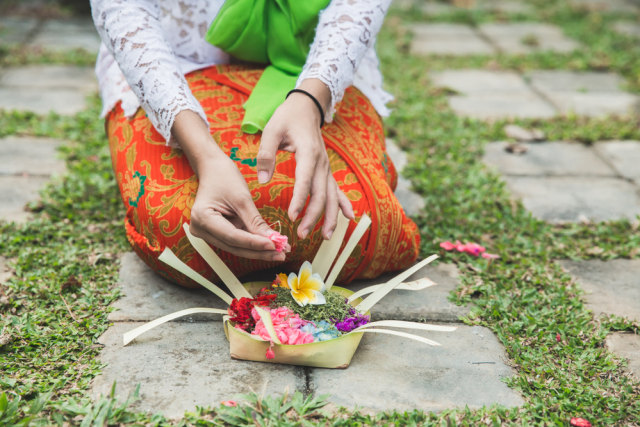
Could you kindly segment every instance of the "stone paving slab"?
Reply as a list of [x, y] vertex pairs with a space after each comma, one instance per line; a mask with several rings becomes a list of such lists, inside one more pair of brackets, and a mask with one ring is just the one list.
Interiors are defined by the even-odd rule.
[[632, 333], [623, 333], [617, 332], [609, 335], [606, 339], [607, 348], [615, 354], [620, 357], [628, 360], [628, 370], [634, 374], [636, 378], [640, 380], [640, 336]]
[[[108, 315], [108, 320], [117, 322], [130, 321], [149, 321], [175, 311], [195, 307], [208, 307], [226, 309], [227, 305], [215, 295], [205, 289], [191, 290], [185, 289], [164, 279], [151, 270], [133, 251], [122, 255], [118, 283], [121, 288], [123, 296], [112, 305], [116, 309]], [[220, 321], [222, 317], [213, 315], [202, 315], [197, 319], [206, 319]]]
[[496, 52], [493, 47], [480, 37], [476, 33], [470, 26], [458, 24], [415, 24], [410, 27], [410, 31], [415, 34], [410, 46], [410, 53], [413, 55], [451, 55], [455, 56], [476, 55], [490, 55]]
[[560, 261], [561, 266], [576, 279], [578, 284], [585, 292], [584, 298], [588, 309], [592, 310], [596, 318], [602, 314], [623, 316], [631, 320], [640, 321], [640, 260], [617, 259], [608, 261], [594, 260], [571, 261], [567, 260]]
[[501, 380], [514, 374], [512, 369], [505, 364], [505, 357], [501, 344], [487, 328], [457, 325], [458, 329], [450, 333], [432, 332], [424, 335], [441, 343], [442, 347], [432, 347], [396, 337], [370, 334], [365, 336], [348, 370], [334, 370], [312, 369], [312, 390], [317, 394], [331, 394], [330, 401], [337, 405], [378, 411], [385, 410], [410, 410], [418, 408], [427, 411], [439, 411], [450, 408], [475, 408], [496, 403], [510, 407], [522, 405], [523, 399]]
[[60, 51], [79, 49], [83, 49], [89, 52], [97, 53], [100, 45], [100, 38], [96, 31], [92, 19], [81, 19], [48, 20], [41, 27], [30, 43], [31, 46], [43, 48], [47, 50]]
[[40, 65], [36, 66], [16, 67], [4, 69], [0, 76], [0, 109], [30, 111], [40, 114], [46, 114], [52, 111], [62, 115], [73, 115], [86, 108], [86, 97], [97, 91], [97, 84], [92, 67], [85, 67], [50, 65]]
[[553, 70], [531, 71], [526, 77], [530, 80], [532, 86], [546, 97], [563, 113], [574, 113], [579, 115], [596, 116], [611, 114], [628, 114], [639, 111], [640, 106], [640, 97], [623, 91], [620, 88], [624, 82], [622, 78], [614, 73], [596, 72], [577, 72]]
[[28, 38], [35, 29], [38, 23], [37, 19], [20, 17], [0, 17], [0, 40], [2, 44], [13, 45], [22, 44], [26, 42]]
[[[391, 292], [375, 306], [375, 310], [372, 316], [375, 320], [391, 319], [416, 321], [455, 322], [469, 313], [470, 308], [466, 306], [458, 306], [449, 301], [449, 296], [452, 291], [456, 290], [459, 284], [459, 271], [455, 265], [440, 263], [434, 266], [429, 266], [418, 272], [405, 281], [409, 282], [425, 277], [434, 281], [437, 285], [418, 291], [395, 290]], [[347, 287], [355, 292], [369, 285], [383, 283], [395, 276], [393, 272], [371, 281], [356, 281]]]
[[38, 199], [40, 190], [50, 178], [39, 176], [0, 176], [0, 220], [11, 221], [19, 223], [24, 222], [28, 219], [28, 215], [25, 211], [25, 205], [29, 202]]
[[185, 410], [194, 411], [196, 406], [217, 406], [221, 401], [231, 399], [238, 394], [252, 392], [271, 394], [282, 393], [288, 389], [291, 393], [297, 390], [304, 391], [306, 385], [304, 370], [293, 366], [232, 360], [221, 322], [176, 323], [172, 322], [150, 331], [125, 347], [122, 346], [122, 334], [136, 327], [140, 323], [115, 323], [100, 337], [99, 342], [105, 346], [100, 355], [100, 360], [107, 365], [101, 374], [93, 380], [91, 393], [94, 398], [108, 394], [114, 381], [117, 381], [117, 394], [123, 401], [135, 388], [136, 384], [141, 383], [140, 392], [141, 400], [135, 404], [135, 409], [162, 413], [169, 417], [181, 417]]
[[386, 141], [386, 147], [387, 153], [392, 160], [396, 169], [398, 172], [398, 182], [394, 193], [406, 213], [411, 216], [415, 216], [424, 211], [425, 205], [423, 197], [412, 190], [412, 185], [410, 181], [402, 176], [402, 171], [408, 162], [407, 156], [392, 140], [388, 139]]
[[57, 139], [30, 137], [24, 137], [8, 136], [10, 137], [0, 138], [0, 157], [3, 161], [0, 164], [0, 175], [23, 175], [21, 174], [48, 176], [54, 174], [60, 174], [64, 172], [65, 168], [65, 163], [59, 156], [57, 149], [63, 142]]
[[555, 26], [543, 23], [520, 22], [518, 23], [492, 23], [484, 24], [479, 26], [479, 31], [491, 41], [501, 52], [509, 54], [528, 54], [537, 51], [569, 52], [578, 48], [579, 44], [565, 36], [561, 29]]
[[628, 140], [626, 141], [608, 141], [595, 144], [595, 150], [604, 158], [609, 161], [618, 173], [622, 176], [640, 183], [640, 141], [634, 141]]
[[[226, 309], [227, 305], [207, 290], [190, 290], [182, 288], [167, 281], [156, 274], [134, 253], [130, 252], [122, 255], [119, 282], [123, 296], [112, 305], [117, 310], [110, 313], [108, 319], [115, 322], [132, 321], [149, 321], [175, 311], [195, 307], [209, 307]], [[444, 321], [457, 321], [459, 317], [468, 314], [469, 308], [458, 306], [448, 301], [448, 295], [458, 287], [458, 271], [454, 264], [441, 264], [427, 267], [406, 280], [411, 281], [424, 277], [428, 277], [439, 285], [419, 291], [393, 291], [376, 306], [375, 315], [376, 319], [386, 319]], [[357, 281], [346, 287], [355, 291], [374, 284], [382, 283], [395, 275], [391, 273], [374, 280]], [[213, 315], [199, 315], [191, 317], [200, 320], [220, 321], [222, 317]], [[181, 321], [189, 321], [188, 317]]]
[[636, 12], [639, 10], [638, 6], [631, 1], [627, 0], [569, 0], [574, 7], [586, 9], [591, 11], [614, 12]]
[[627, 21], [620, 21], [615, 23], [613, 27], [615, 31], [620, 34], [636, 38], [640, 38], [640, 24], [635, 22]]
[[476, 0], [467, 7], [454, 6], [453, 4], [439, 2], [437, 1], [426, 1], [421, 7], [422, 12], [429, 15], [435, 15], [454, 12], [459, 10], [482, 11], [496, 12], [506, 14], [528, 14], [534, 10], [532, 6], [524, 2], [507, 0]]
[[535, 217], [554, 223], [575, 222], [584, 220], [601, 221], [625, 218], [632, 220], [640, 213], [640, 196], [636, 187], [622, 179], [606, 177], [537, 177], [511, 176], [506, 179], [507, 185], [514, 196], [521, 198], [524, 205]]
[[459, 93], [449, 97], [449, 106], [458, 114], [463, 116], [481, 119], [522, 118], [550, 118], [556, 114], [556, 110], [545, 100], [533, 91], [526, 83], [523, 78], [514, 72], [509, 71], [469, 70], [447, 70], [431, 74], [432, 81], [435, 86], [448, 88]]
[[523, 144], [527, 151], [521, 154], [508, 153], [505, 149], [510, 143], [506, 142], [493, 142], [486, 145], [483, 159], [485, 163], [495, 168], [501, 173], [507, 175], [534, 175], [538, 176], [553, 175], [559, 176], [578, 175], [605, 176], [616, 176], [616, 172], [591, 149], [583, 144], [567, 142], [548, 142]]

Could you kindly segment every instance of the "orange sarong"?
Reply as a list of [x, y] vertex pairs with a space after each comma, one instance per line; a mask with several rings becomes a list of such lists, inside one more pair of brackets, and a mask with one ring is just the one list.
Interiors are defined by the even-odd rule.
[[[157, 259], [165, 247], [169, 247], [182, 261], [215, 283], [220, 280], [189, 244], [181, 225], [190, 221], [190, 213], [199, 183], [181, 150], [169, 148], [141, 109], [131, 118], [126, 118], [119, 105], [107, 115], [106, 126], [114, 170], [126, 210], [125, 226], [128, 240], [139, 256], [152, 268], [167, 278], [183, 286], [199, 286]], [[338, 105], [334, 121], [322, 130], [333, 174], [339, 186], [351, 201], [357, 219], [366, 212], [374, 222], [353, 252], [337, 281], [341, 285], [357, 278], [373, 278], [384, 272], [406, 268], [416, 260], [419, 248], [419, 234], [416, 226], [406, 215], [393, 193], [397, 179], [396, 171], [385, 150], [384, 134], [380, 118], [368, 100], [356, 88], [349, 88]], [[240, 127], [244, 112], [242, 106], [262, 73], [260, 69], [231, 65], [212, 67], [190, 73], [186, 77], [192, 91], [206, 112], [214, 140], [236, 163], [246, 180], [256, 206], [266, 221], [289, 238], [292, 249], [284, 263], [278, 263], [245, 259], [214, 248], [217, 253], [238, 278], [253, 272], [275, 268], [286, 273], [297, 270], [304, 260], [312, 260], [321, 243], [322, 219], [303, 241], [297, 237], [296, 231], [300, 218], [294, 223], [288, 219], [287, 210], [292, 196], [295, 172], [295, 154], [279, 151], [273, 179], [265, 185], [258, 183], [255, 163], [261, 136], [242, 133]], [[352, 222], [347, 233], [347, 239], [356, 225]]]

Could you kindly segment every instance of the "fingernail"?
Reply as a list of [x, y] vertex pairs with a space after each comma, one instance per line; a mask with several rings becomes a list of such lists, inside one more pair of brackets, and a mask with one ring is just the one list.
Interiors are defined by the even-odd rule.
[[299, 214], [299, 211], [294, 211], [296, 212], [293, 212], [290, 216], [291, 221], [295, 221], [297, 218]]
[[329, 230], [331, 231], [328, 231], [326, 235], [326, 239], [329, 240], [332, 236], [334, 231], [333, 230]]
[[269, 176], [268, 172], [263, 170], [264, 171], [258, 171], [258, 180], [260, 184], [263, 184], [268, 182]]
[[307, 229], [301, 229], [300, 231], [299, 229], [299, 234], [302, 239], [305, 239], [307, 237], [308, 231]]

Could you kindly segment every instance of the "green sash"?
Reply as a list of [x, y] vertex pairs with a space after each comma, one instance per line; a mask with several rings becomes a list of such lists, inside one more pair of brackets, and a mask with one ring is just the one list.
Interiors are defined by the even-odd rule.
[[256, 133], [262, 130], [278, 106], [283, 102], [288, 91], [293, 89], [307, 57], [315, 33], [319, 12], [328, 5], [329, 0], [226, 0], [206, 35], [207, 41], [239, 59], [245, 61], [269, 64], [244, 105], [245, 114], [241, 128], [246, 133]]

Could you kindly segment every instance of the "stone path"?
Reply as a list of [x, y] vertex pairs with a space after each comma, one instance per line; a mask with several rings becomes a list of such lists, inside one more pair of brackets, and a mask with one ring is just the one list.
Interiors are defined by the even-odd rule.
[[[120, 282], [124, 296], [113, 305], [117, 309], [108, 316], [114, 323], [99, 340], [105, 346], [100, 357], [106, 365], [101, 375], [95, 379], [92, 389], [93, 397], [108, 393], [114, 380], [118, 382], [118, 395], [124, 398], [140, 382], [142, 399], [138, 404], [139, 409], [162, 412], [171, 417], [178, 417], [186, 410], [193, 410], [196, 405], [215, 405], [240, 393], [264, 390], [268, 393], [280, 393], [289, 390], [331, 395], [330, 400], [333, 404], [375, 410], [411, 409], [438, 410], [455, 407], [478, 407], [494, 403], [510, 406], [522, 405], [522, 398], [501, 381], [514, 373], [505, 363], [506, 357], [499, 342], [487, 328], [469, 327], [458, 322], [458, 317], [467, 314], [468, 308], [455, 306], [447, 300], [448, 293], [457, 287], [457, 271], [454, 265], [441, 264], [417, 274], [410, 281], [427, 275], [440, 285], [420, 292], [400, 291], [390, 295], [376, 307], [375, 319], [390, 319], [426, 320], [456, 325], [459, 329], [450, 333], [429, 333], [429, 337], [443, 343], [442, 347], [430, 347], [400, 338], [374, 335], [365, 337], [349, 368], [345, 370], [317, 369], [231, 360], [219, 316], [203, 316], [169, 323], [143, 336], [126, 347], [122, 347], [122, 334], [147, 321], [180, 309], [197, 306], [225, 308], [218, 299], [202, 291], [191, 291], [180, 289], [155, 275], [132, 253], [124, 255], [121, 261]], [[369, 284], [362, 282], [353, 286], [354, 291]]]
[[[271, 393], [297, 390], [306, 393], [329, 394], [332, 404], [375, 411], [420, 409], [433, 411], [466, 406], [474, 408], [497, 403], [507, 406], [517, 406], [524, 403], [519, 395], [505, 385], [502, 379], [513, 375], [501, 345], [490, 330], [480, 327], [467, 327], [458, 319], [468, 313], [468, 308], [457, 306], [448, 301], [448, 296], [458, 285], [458, 271], [454, 265], [440, 264], [417, 273], [408, 281], [427, 276], [440, 285], [420, 291], [394, 291], [377, 305], [374, 314], [375, 320], [390, 319], [424, 321], [456, 325], [459, 329], [450, 333], [432, 333], [427, 336], [443, 343], [441, 347], [429, 347], [399, 338], [379, 335], [366, 335], [347, 370], [318, 369], [231, 360], [219, 316], [200, 316], [168, 324], [155, 330], [126, 347], [122, 347], [122, 334], [144, 322], [181, 309], [196, 307], [227, 308], [221, 301], [206, 291], [190, 291], [181, 289], [156, 276], [134, 253], [128, 253], [121, 258], [120, 285], [124, 296], [113, 304], [115, 309], [108, 317], [114, 323], [99, 340], [105, 346], [100, 358], [106, 365], [101, 375], [95, 379], [92, 389], [93, 397], [108, 393], [114, 381], [118, 384], [118, 395], [124, 397], [141, 383], [141, 398], [138, 409], [162, 412], [170, 417], [177, 417], [199, 405], [215, 405], [238, 394], [253, 391]], [[417, 212], [424, 206], [402, 178], [399, 185], [401, 203]], [[404, 154], [388, 140], [390, 155], [400, 171], [406, 161]], [[349, 287], [356, 291], [373, 282], [360, 282]], [[374, 283], [393, 277], [389, 274]]]
[[585, 220], [599, 221], [623, 218], [634, 219], [640, 212], [640, 187], [633, 180], [639, 177], [637, 167], [633, 166], [634, 155], [640, 159], [640, 141], [622, 141], [618, 142], [602, 142], [591, 148], [580, 143], [562, 142], [546, 142], [521, 144], [527, 151], [522, 154], [509, 153], [506, 149], [510, 144], [506, 142], [496, 142], [486, 145], [484, 161], [489, 165], [497, 169], [503, 176], [509, 188], [515, 196], [521, 198], [525, 207], [537, 217], [552, 222], [580, 221]]
[[529, 118], [549, 118], [553, 116], [572, 113], [589, 116], [603, 116], [609, 114], [632, 114], [640, 109], [640, 96], [625, 92], [620, 88], [623, 82], [619, 76], [611, 73], [583, 72], [572, 72], [555, 70], [533, 71], [522, 76], [512, 71], [467, 70], [447, 70], [431, 73], [432, 81], [435, 86], [447, 88], [457, 93], [449, 97], [449, 105], [458, 115], [482, 119]]
[[25, 210], [25, 206], [28, 202], [38, 199], [40, 190], [44, 184], [50, 180], [51, 176], [63, 173], [65, 169], [64, 163], [58, 156], [56, 149], [63, 141], [46, 138], [21, 137], [13, 137], [0, 138], [0, 158], [4, 159], [0, 166], [0, 220], [24, 222], [30, 217]]
[[[55, 113], [61, 115], [73, 115], [87, 108], [86, 97], [97, 92], [97, 85], [93, 68], [61, 65], [32, 65], [0, 69], [0, 110], [30, 111], [39, 114]], [[0, 155], [3, 160], [0, 170], [0, 220], [24, 222], [30, 217], [24, 209], [27, 203], [38, 199], [38, 192], [49, 179], [64, 172], [64, 162], [59, 159], [56, 149], [64, 141], [29, 137], [7, 137], [0, 140]], [[98, 52], [99, 39], [90, 19], [74, 20], [43, 20], [21, 17], [0, 17], [0, 44], [38, 51], [67, 51], [75, 49], [83, 49], [90, 52]]]
[[512, 54], [526, 54], [538, 51], [569, 52], [578, 48], [579, 44], [565, 36], [559, 28], [550, 24], [526, 22], [518, 23], [490, 23], [481, 25], [477, 28], [462, 24], [445, 24], [441, 23], [427, 24], [414, 24], [409, 27], [413, 35], [410, 52], [417, 55], [450, 55], [454, 56], [477, 55], [490, 55], [499, 53]]

